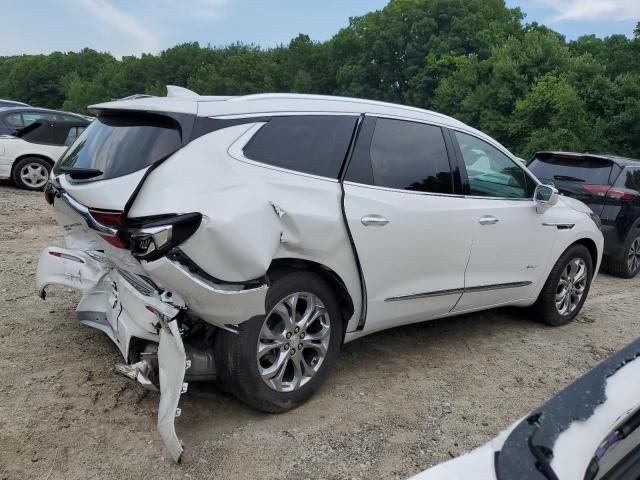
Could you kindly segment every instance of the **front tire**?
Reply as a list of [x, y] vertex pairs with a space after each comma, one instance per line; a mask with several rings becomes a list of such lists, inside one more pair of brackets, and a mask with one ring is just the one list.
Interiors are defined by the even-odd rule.
[[256, 409], [271, 413], [281, 413], [298, 407], [314, 395], [335, 367], [343, 339], [343, 322], [336, 294], [331, 286], [319, 275], [307, 272], [293, 272], [277, 278], [268, 291], [266, 301], [266, 315], [255, 317], [239, 325], [238, 332], [221, 331], [216, 340], [216, 364], [222, 383], [229, 387], [236, 397]]
[[635, 231], [630, 234], [622, 249], [622, 258], [619, 260], [612, 258], [606, 260], [606, 270], [616, 276], [627, 279], [634, 278], [640, 271], [640, 231]]
[[46, 161], [41, 158], [35, 157], [29, 157], [19, 160], [14, 166], [12, 175], [14, 182], [18, 187], [29, 190], [34, 191], [42, 190], [47, 182], [51, 169], [51, 165]]
[[563, 326], [573, 321], [582, 308], [590, 290], [593, 274], [593, 260], [589, 251], [584, 245], [574, 244], [565, 251], [555, 264], [533, 308], [538, 320], [551, 326]]

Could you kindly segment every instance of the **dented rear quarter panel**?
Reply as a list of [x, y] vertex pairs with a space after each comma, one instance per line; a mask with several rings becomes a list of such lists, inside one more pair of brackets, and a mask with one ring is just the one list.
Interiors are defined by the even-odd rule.
[[229, 282], [242, 282], [264, 276], [273, 260], [287, 258], [313, 261], [335, 272], [345, 284], [354, 304], [354, 312], [347, 330], [355, 330], [361, 307], [360, 279], [341, 211], [341, 187], [339, 181], [268, 166], [245, 158], [241, 150], [262, 124], [243, 124], [216, 131], [194, 140], [152, 171], [146, 179], [129, 212], [130, 218], [170, 213], [201, 212], [205, 218], [198, 231], [179, 247], [210, 276]]

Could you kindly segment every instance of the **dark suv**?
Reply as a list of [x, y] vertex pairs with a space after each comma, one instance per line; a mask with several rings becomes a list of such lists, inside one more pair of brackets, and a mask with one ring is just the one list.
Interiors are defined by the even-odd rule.
[[640, 272], [640, 160], [614, 156], [585, 154], [562, 152], [538, 152], [527, 166], [543, 183], [553, 183], [562, 194], [578, 199], [586, 204], [601, 218], [605, 244], [603, 267], [615, 275], [625, 278], [632, 278]]

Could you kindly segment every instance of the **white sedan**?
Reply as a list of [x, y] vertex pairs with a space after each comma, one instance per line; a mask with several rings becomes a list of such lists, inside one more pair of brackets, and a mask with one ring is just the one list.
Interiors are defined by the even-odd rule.
[[78, 122], [52, 122], [30, 125], [15, 135], [0, 135], [0, 179], [12, 179], [18, 187], [30, 190], [41, 190], [45, 185], [52, 167], [65, 151], [85, 129], [89, 122], [76, 121]]

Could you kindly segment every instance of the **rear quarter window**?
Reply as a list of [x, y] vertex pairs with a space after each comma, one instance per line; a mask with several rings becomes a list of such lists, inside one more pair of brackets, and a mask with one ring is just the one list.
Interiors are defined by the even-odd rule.
[[355, 116], [332, 116], [302, 116], [280, 117], [273, 118], [260, 129], [244, 148], [244, 154], [246, 158], [265, 164], [309, 174], [332, 178], [338, 178], [343, 163], [346, 155], [357, 120]]
[[527, 168], [543, 182], [576, 182], [588, 184], [606, 185], [610, 184], [610, 179], [612, 171], [612, 163], [606, 160], [588, 158], [554, 157], [535, 157]]

